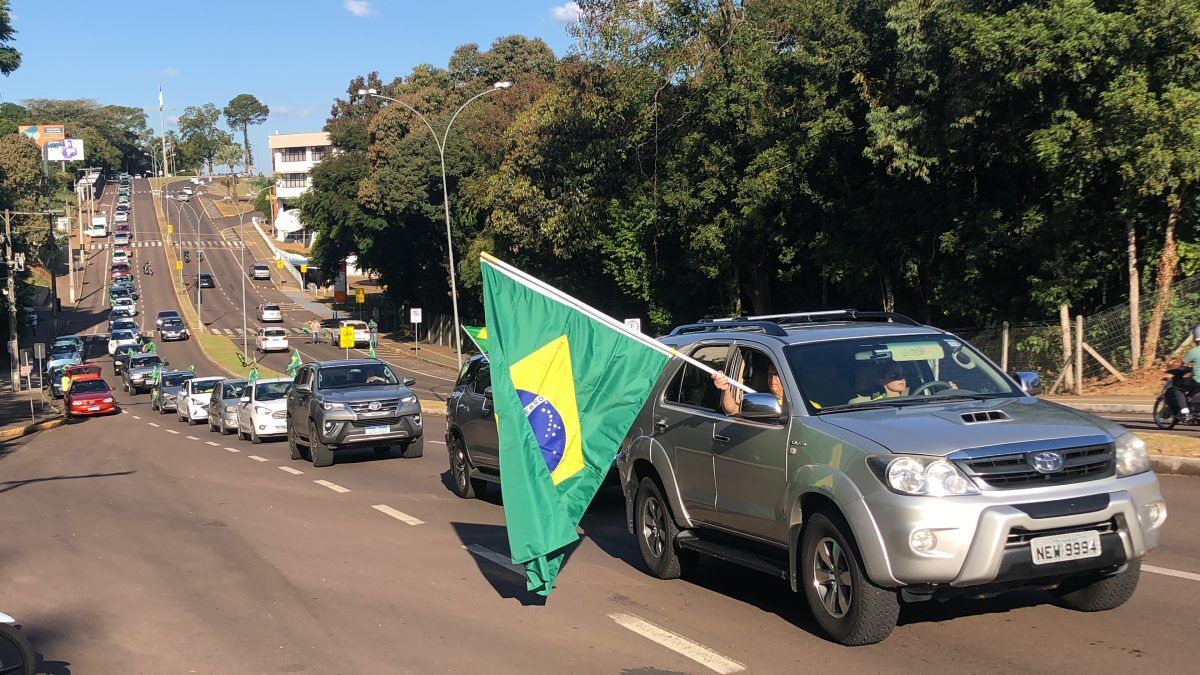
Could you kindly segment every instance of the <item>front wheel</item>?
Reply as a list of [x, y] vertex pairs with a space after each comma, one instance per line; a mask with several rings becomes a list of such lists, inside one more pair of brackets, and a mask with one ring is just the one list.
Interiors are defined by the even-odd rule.
[[296, 435], [293, 426], [289, 423], [287, 426], [287, 441], [291, 460], [300, 460], [304, 458], [301, 448], [298, 443]]
[[884, 640], [895, 628], [899, 612], [899, 599], [896, 592], [876, 586], [867, 577], [858, 558], [851, 534], [843, 519], [819, 513], [813, 515], [805, 528], [801, 543], [800, 562], [804, 593], [811, 613], [818, 624], [831, 640], [849, 646], [873, 644]]
[[1129, 564], [1125, 571], [1105, 578], [1080, 581], [1066, 581], [1054, 590], [1060, 605], [1067, 608], [1083, 612], [1094, 612], [1110, 610], [1120, 606], [1130, 599], [1135, 591], [1140, 579], [1140, 560]]
[[326, 444], [321, 441], [317, 433], [317, 426], [315, 422], [310, 421], [309, 432], [309, 448], [311, 460], [314, 468], [327, 467], [333, 465], [333, 453], [331, 448]]
[[698, 552], [677, 547], [675, 539], [679, 531], [668, 505], [655, 481], [649, 477], [644, 477], [639, 484], [635, 502], [635, 529], [642, 558], [652, 574], [661, 579], [675, 579], [685, 575], [692, 569], [697, 561]]
[[20, 631], [11, 625], [0, 623], [0, 673], [16, 675], [34, 675], [36, 671], [36, 657], [32, 646]]
[[1153, 419], [1157, 428], [1164, 430], [1170, 430], [1176, 425], [1177, 421], [1176, 417], [1167, 404], [1163, 396], [1159, 396], [1155, 401], [1153, 408]]

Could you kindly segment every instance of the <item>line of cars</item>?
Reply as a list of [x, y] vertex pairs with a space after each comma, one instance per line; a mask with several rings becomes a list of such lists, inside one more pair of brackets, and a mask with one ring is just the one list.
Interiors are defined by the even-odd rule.
[[79, 336], [59, 336], [49, 345], [43, 383], [54, 398], [62, 398], [64, 402], [64, 414], [70, 418], [117, 413], [117, 406], [111, 389], [103, 377], [100, 365], [86, 363], [86, 345]]

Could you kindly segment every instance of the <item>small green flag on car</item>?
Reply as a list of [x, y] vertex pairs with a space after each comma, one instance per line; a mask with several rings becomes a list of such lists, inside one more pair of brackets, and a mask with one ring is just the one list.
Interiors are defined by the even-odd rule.
[[296, 373], [302, 365], [301, 357], [297, 349], [293, 349], [292, 357], [286, 369], [288, 376], [294, 378]]
[[485, 253], [481, 261], [488, 346], [498, 434], [503, 503], [512, 561], [525, 566], [527, 589], [548, 596], [570, 545], [578, 540], [577, 525], [609, 471], [618, 449], [675, 350], [626, 328], [621, 323]]
[[260, 377], [258, 371], [257, 364], [252, 365], [247, 378], [249, 385], [253, 385]]
[[195, 372], [195, 365], [194, 361], [190, 363], [187, 370], [193, 373]]
[[369, 358], [378, 360], [378, 357], [376, 355], [374, 342], [371, 342], [369, 347], [368, 354]]
[[482, 354], [488, 354], [488, 335], [486, 326], [480, 327], [468, 326], [464, 325], [463, 329]]

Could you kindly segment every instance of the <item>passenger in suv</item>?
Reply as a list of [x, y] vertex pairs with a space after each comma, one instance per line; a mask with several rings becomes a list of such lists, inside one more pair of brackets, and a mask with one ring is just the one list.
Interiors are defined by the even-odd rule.
[[[680, 326], [662, 342], [760, 392], [742, 396], [736, 414], [727, 414], [713, 376], [677, 359], [665, 369], [619, 455], [628, 526], [652, 575], [672, 579], [688, 571], [702, 552], [789, 580], [793, 590], [803, 593], [818, 625], [833, 640], [851, 646], [885, 639], [895, 627], [900, 603], [1031, 587], [1052, 589], [1063, 606], [1086, 611], [1108, 610], [1124, 603], [1137, 587], [1141, 558], [1158, 544], [1167, 511], [1142, 441], [1115, 423], [1037, 399], [1038, 381], [1034, 373], [1017, 373], [1015, 381], [960, 338], [893, 313], [848, 310]], [[772, 369], [782, 378], [783, 400], [768, 392]]]
[[403, 457], [414, 458], [423, 456], [422, 420], [419, 401], [410, 389], [417, 381], [410, 377], [398, 378], [386, 363], [371, 359], [350, 359], [304, 364], [297, 372], [287, 396], [287, 421], [286, 432], [292, 459], [302, 459], [302, 446], [307, 448], [314, 467], [323, 467], [333, 464], [333, 451], [371, 446], [378, 452], [389, 452], [393, 444], [400, 443]]

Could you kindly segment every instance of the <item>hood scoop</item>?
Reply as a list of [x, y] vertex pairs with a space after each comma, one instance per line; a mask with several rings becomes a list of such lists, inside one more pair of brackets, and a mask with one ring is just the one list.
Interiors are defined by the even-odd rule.
[[989, 410], [985, 411], [976, 411], [961, 413], [961, 421], [966, 424], [977, 424], [991, 422], [1007, 421], [1012, 419], [1004, 411], [998, 410]]

